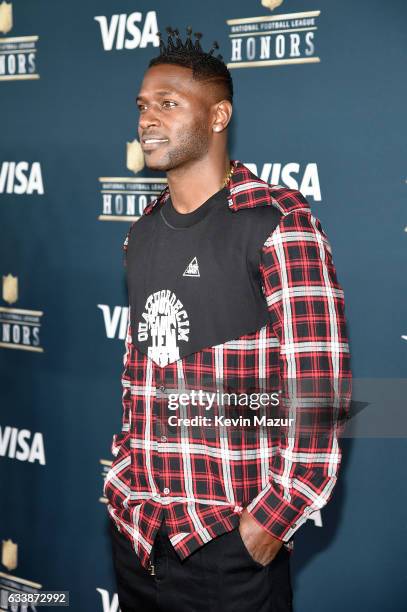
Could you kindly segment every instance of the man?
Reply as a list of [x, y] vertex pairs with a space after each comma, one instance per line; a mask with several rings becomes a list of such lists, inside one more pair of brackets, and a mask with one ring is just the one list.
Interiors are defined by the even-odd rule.
[[[140, 112], [138, 132], [147, 167], [166, 172], [168, 186], [144, 209], [142, 217], [131, 226], [125, 241], [125, 248], [130, 311], [124, 360], [122, 432], [113, 436], [112, 451], [115, 458], [105, 482], [119, 600], [122, 611], [292, 611], [292, 593], [289, 564], [294, 534], [312, 512], [326, 505], [336, 482], [341, 456], [338, 440], [339, 424], [346, 415], [349, 400], [350, 372], [343, 292], [337, 280], [328, 239], [301, 192], [267, 184], [249, 171], [240, 161], [228, 159], [227, 140], [233, 105], [232, 78], [220, 55], [202, 51], [199, 32], [192, 43], [190, 27], [184, 44], [177, 31], [170, 28], [167, 46], [160, 39], [160, 55], [149, 63], [136, 101]], [[273, 399], [259, 404], [260, 395]], [[223, 393], [236, 402], [223, 401]]]

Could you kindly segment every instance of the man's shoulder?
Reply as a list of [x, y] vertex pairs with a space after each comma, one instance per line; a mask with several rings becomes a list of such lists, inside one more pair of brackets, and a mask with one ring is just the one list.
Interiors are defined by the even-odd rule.
[[279, 226], [294, 223], [295, 211], [310, 216], [311, 210], [308, 201], [299, 190], [269, 183], [262, 181], [261, 186], [262, 194], [246, 191], [244, 199], [234, 201], [234, 205], [230, 207], [243, 224], [248, 224], [255, 236], [266, 237], [271, 233]]
[[307, 199], [299, 190], [280, 185], [267, 182], [255, 174], [252, 168], [235, 159], [234, 163], [235, 171], [231, 178], [230, 187], [229, 207], [233, 211], [239, 211], [245, 209], [257, 210], [259, 208], [270, 207], [279, 211], [281, 215], [286, 215], [295, 210], [309, 210], [309, 205]]
[[268, 184], [270, 196], [273, 204], [284, 216], [289, 214], [294, 211], [298, 211], [311, 212], [310, 206], [308, 201], [302, 193], [297, 189], [289, 188], [285, 186], [270, 184]]
[[[133, 221], [127, 230], [126, 235], [124, 242], [124, 248], [126, 248], [130, 239], [136, 237], [140, 232], [144, 232], [148, 231], [148, 227], [154, 222], [153, 219], [155, 220], [155, 213], [159, 210], [155, 207], [151, 214], [146, 215], [142, 213], [138, 218]], [[157, 200], [154, 200], [147, 205], [149, 206]]]

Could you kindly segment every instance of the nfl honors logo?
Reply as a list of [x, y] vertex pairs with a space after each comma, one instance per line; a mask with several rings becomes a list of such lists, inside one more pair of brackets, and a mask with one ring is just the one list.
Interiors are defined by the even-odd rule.
[[[319, 10], [294, 13], [276, 14], [269, 14], [256, 17], [236, 18], [230, 19], [226, 22], [229, 27], [229, 35], [231, 46], [230, 62], [226, 65], [230, 68], [241, 68], [264, 67], [295, 64], [314, 63], [319, 62], [320, 58], [316, 54], [316, 38], [318, 27], [317, 22], [320, 14]], [[283, 3], [283, 0], [261, 0], [261, 6], [272, 11]]]
[[11, 30], [13, 26], [12, 4], [7, 4], [4, 0], [0, 5], [0, 33], [7, 34]]
[[[97, 219], [101, 221], [116, 221], [133, 222], [138, 220], [141, 216], [145, 207], [160, 194], [167, 182], [165, 178], [127, 177], [99, 177], [101, 200], [101, 213]], [[136, 174], [144, 168], [144, 155], [140, 143], [136, 140], [127, 143], [126, 156], [126, 168]]]
[[[42, 585], [38, 583], [4, 572], [0, 571], [0, 610], [15, 610], [20, 609], [19, 604], [8, 602], [9, 595], [21, 595], [36, 594], [41, 592]], [[18, 563], [18, 545], [10, 539], [4, 540], [3, 538], [1, 552], [1, 564], [6, 568], [8, 572], [14, 571], [17, 567]]]
[[[37, 51], [36, 46], [39, 36], [20, 36], [14, 37], [0, 38], [0, 81], [21, 80], [31, 80], [40, 78], [36, 66], [36, 57]], [[5, 35], [9, 33], [13, 27], [13, 5], [3, 0], [0, 4], [0, 34]]]
[[[44, 349], [40, 346], [40, 334], [42, 311], [29, 310], [11, 307], [0, 306], [0, 348], [9, 348], [39, 352], [43, 352]], [[19, 289], [18, 278], [10, 273], [2, 276], [2, 300], [11, 306], [18, 301], [18, 295]]]
[[12, 304], [16, 302], [18, 298], [18, 278], [13, 276], [12, 274], [8, 274], [7, 276], [3, 276], [3, 281], [2, 294], [3, 300], [10, 304]]
[[10, 571], [11, 571], [17, 568], [17, 552], [18, 548], [16, 543], [15, 543], [10, 539], [6, 540], [2, 540], [2, 558], [1, 563]]

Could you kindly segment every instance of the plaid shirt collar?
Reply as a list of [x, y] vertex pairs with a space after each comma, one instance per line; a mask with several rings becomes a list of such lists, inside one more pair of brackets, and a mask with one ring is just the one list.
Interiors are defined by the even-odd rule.
[[[279, 200], [282, 194], [290, 190], [277, 186], [271, 186], [251, 172], [243, 163], [238, 160], [231, 160], [234, 170], [232, 175], [227, 184], [229, 192], [227, 199], [230, 210], [237, 211], [243, 208], [252, 208], [256, 206], [273, 205], [282, 210]], [[148, 216], [157, 204], [163, 203], [170, 197], [168, 184], [161, 193], [145, 207], [143, 214]], [[288, 213], [286, 205], [283, 212]], [[296, 202], [294, 207], [298, 207], [298, 202]]]

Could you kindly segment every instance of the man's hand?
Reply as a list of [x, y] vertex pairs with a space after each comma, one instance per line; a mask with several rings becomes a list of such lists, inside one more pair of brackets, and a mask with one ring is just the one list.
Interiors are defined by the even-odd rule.
[[283, 544], [283, 542], [272, 536], [264, 529], [263, 529], [245, 508], [241, 515], [239, 530], [241, 536], [244, 544], [255, 561], [263, 565], [270, 563], [277, 554]]

